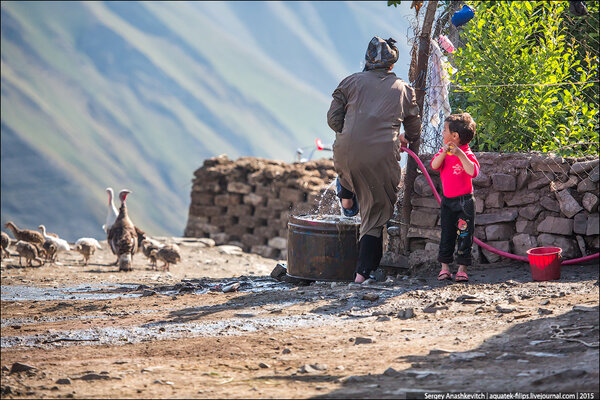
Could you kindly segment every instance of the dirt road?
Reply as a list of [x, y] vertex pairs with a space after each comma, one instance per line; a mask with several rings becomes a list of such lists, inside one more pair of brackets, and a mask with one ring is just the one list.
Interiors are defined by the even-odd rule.
[[94, 254], [89, 266], [79, 266], [76, 252], [60, 255], [60, 265], [20, 268], [13, 248], [11, 258], [2, 260], [1, 389], [3, 398], [347, 398], [409, 398], [435, 392], [511, 391], [530, 392], [599, 392], [598, 351], [599, 300], [598, 265], [564, 266], [560, 282], [532, 282], [527, 265], [519, 263], [471, 268], [469, 284], [436, 281], [436, 271], [422, 271], [419, 275], [395, 277], [368, 285], [319, 282], [304, 287], [275, 281], [268, 276], [277, 262], [230, 248], [207, 247], [200, 241], [178, 239], [184, 260], [166, 272], [153, 270], [141, 253], [134, 257], [134, 272], [122, 273], [109, 264], [116, 258], [105, 249]]

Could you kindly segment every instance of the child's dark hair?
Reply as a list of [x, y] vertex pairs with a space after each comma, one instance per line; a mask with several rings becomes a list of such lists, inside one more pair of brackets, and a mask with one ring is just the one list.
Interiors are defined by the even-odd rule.
[[449, 116], [445, 119], [445, 123], [449, 124], [448, 129], [449, 127], [450, 132], [458, 132], [460, 140], [460, 145], [464, 145], [469, 143], [473, 138], [475, 134], [476, 128], [476, 124], [473, 119], [469, 113], [461, 113], [459, 114], [454, 114]]

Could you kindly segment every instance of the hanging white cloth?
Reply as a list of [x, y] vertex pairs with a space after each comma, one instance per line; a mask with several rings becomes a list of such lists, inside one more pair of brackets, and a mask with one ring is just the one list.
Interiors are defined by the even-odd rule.
[[429, 59], [429, 86], [427, 91], [429, 102], [429, 123], [437, 128], [440, 122], [440, 111], [443, 111], [444, 117], [451, 115], [451, 108], [449, 102], [448, 88], [450, 84], [450, 75], [454, 70], [443, 53], [435, 40], [431, 40], [431, 45], [432, 49]]

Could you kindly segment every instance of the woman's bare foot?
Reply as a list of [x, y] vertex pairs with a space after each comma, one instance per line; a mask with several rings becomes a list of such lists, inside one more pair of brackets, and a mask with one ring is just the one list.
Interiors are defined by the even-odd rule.
[[363, 283], [366, 279], [365, 277], [358, 273], [357, 272], [356, 277], [354, 282], [357, 283]]

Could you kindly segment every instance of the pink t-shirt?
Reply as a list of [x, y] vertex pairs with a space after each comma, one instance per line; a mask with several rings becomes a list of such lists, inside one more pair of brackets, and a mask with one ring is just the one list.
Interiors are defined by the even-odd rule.
[[[463, 195], [468, 194], [473, 192], [472, 179], [478, 175], [479, 169], [479, 164], [476, 157], [467, 144], [459, 147], [466, 154], [468, 159], [474, 163], [474, 172], [472, 176], [466, 173], [458, 156], [451, 155], [447, 155], [439, 169], [443, 188], [443, 193], [445, 197], [457, 197]], [[441, 149], [432, 159], [432, 161], [442, 153]]]

